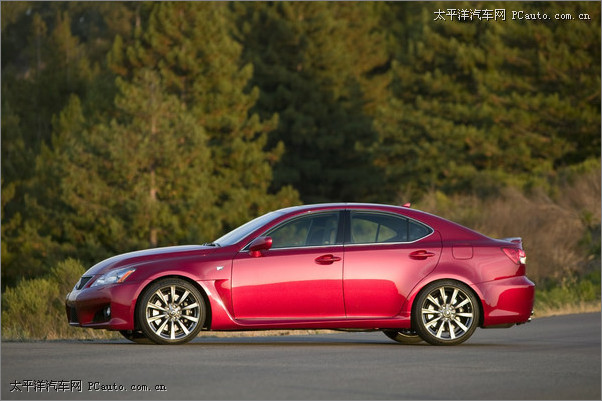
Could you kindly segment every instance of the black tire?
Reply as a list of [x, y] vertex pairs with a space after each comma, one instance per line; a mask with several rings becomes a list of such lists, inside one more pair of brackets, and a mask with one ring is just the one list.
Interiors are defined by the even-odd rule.
[[184, 280], [175, 278], [168, 278], [156, 282], [144, 290], [139, 299], [137, 307], [137, 322], [144, 335], [153, 342], [157, 344], [180, 344], [185, 343], [195, 338], [204, 325], [206, 314], [206, 309], [203, 297], [194, 285]]
[[125, 338], [130, 341], [134, 342], [138, 344], [153, 344], [153, 342], [149, 339], [140, 331], [124, 330], [119, 330], [120, 334]]
[[428, 343], [435, 345], [456, 345], [465, 341], [472, 335], [479, 324], [480, 305], [478, 300], [469, 287], [462, 283], [450, 280], [445, 280], [431, 283], [424, 288], [414, 302], [412, 314], [413, 323], [419, 336]]
[[384, 334], [391, 339], [402, 344], [408, 345], [415, 344], [422, 342], [423, 340], [418, 334], [417, 332], [411, 329], [388, 329], [383, 331]]

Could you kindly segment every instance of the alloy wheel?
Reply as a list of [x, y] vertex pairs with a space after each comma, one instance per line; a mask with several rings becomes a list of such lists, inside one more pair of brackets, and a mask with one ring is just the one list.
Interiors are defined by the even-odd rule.
[[143, 298], [143, 310], [138, 314], [143, 316], [142, 329], [147, 336], [156, 343], [173, 344], [186, 342], [194, 338], [204, 323], [205, 309], [202, 297], [196, 288], [182, 280], [174, 279], [162, 282], [149, 289]]
[[450, 281], [435, 283], [426, 288], [419, 298], [414, 313], [418, 333], [427, 342], [438, 345], [451, 345], [463, 342], [470, 337], [478, 325], [479, 311], [479, 305], [471, 291], [463, 284]]

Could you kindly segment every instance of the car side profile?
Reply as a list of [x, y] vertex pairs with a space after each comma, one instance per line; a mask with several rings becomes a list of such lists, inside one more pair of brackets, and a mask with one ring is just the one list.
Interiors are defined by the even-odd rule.
[[391, 339], [407, 345], [423, 341], [436, 345], [455, 345], [466, 341], [477, 328], [508, 327], [530, 321], [534, 299], [534, 285], [526, 276], [526, 258], [520, 238], [494, 239], [437, 216], [407, 207], [373, 204], [336, 203], [298, 206], [270, 212], [247, 223], [209, 244], [158, 248], [118, 255], [96, 264], [83, 275], [66, 299], [67, 318], [72, 326], [120, 331], [127, 339], [141, 343], [178, 344], [190, 341], [202, 330], [227, 331], [286, 329], [380, 330]]

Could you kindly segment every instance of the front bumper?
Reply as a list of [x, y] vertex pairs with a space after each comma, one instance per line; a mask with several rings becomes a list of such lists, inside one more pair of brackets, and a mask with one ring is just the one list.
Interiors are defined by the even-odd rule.
[[[65, 302], [67, 318], [70, 325], [80, 327], [104, 329], [117, 330], [134, 330], [134, 317], [137, 297], [139, 293], [139, 289], [144, 287], [143, 283], [124, 283], [98, 287], [85, 288], [81, 290], [74, 290], [68, 294]], [[110, 314], [107, 316], [107, 307], [110, 307]]]

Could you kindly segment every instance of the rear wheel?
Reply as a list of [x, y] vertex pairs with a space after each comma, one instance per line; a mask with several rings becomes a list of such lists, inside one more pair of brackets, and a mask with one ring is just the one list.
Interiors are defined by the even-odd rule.
[[469, 287], [462, 283], [448, 280], [431, 283], [426, 286], [417, 298], [414, 304], [412, 316], [416, 330], [420, 337], [430, 344], [437, 345], [455, 345], [464, 342], [473, 334], [479, 323], [480, 305], [477, 299]]
[[139, 326], [145, 336], [155, 343], [160, 344], [178, 344], [185, 343], [195, 338], [203, 326], [206, 314], [204, 299], [196, 288], [186, 280], [170, 278], [156, 282], [143, 292], [137, 305], [137, 317]]
[[153, 342], [149, 339], [140, 331], [124, 330], [120, 330], [122, 331], [119, 331], [122, 336], [130, 341], [140, 344], [152, 344]]
[[411, 329], [400, 329], [394, 330], [388, 329], [390, 330], [383, 330], [383, 333], [388, 337], [393, 340], [406, 345], [415, 344], [419, 343], [423, 341], [416, 331]]

